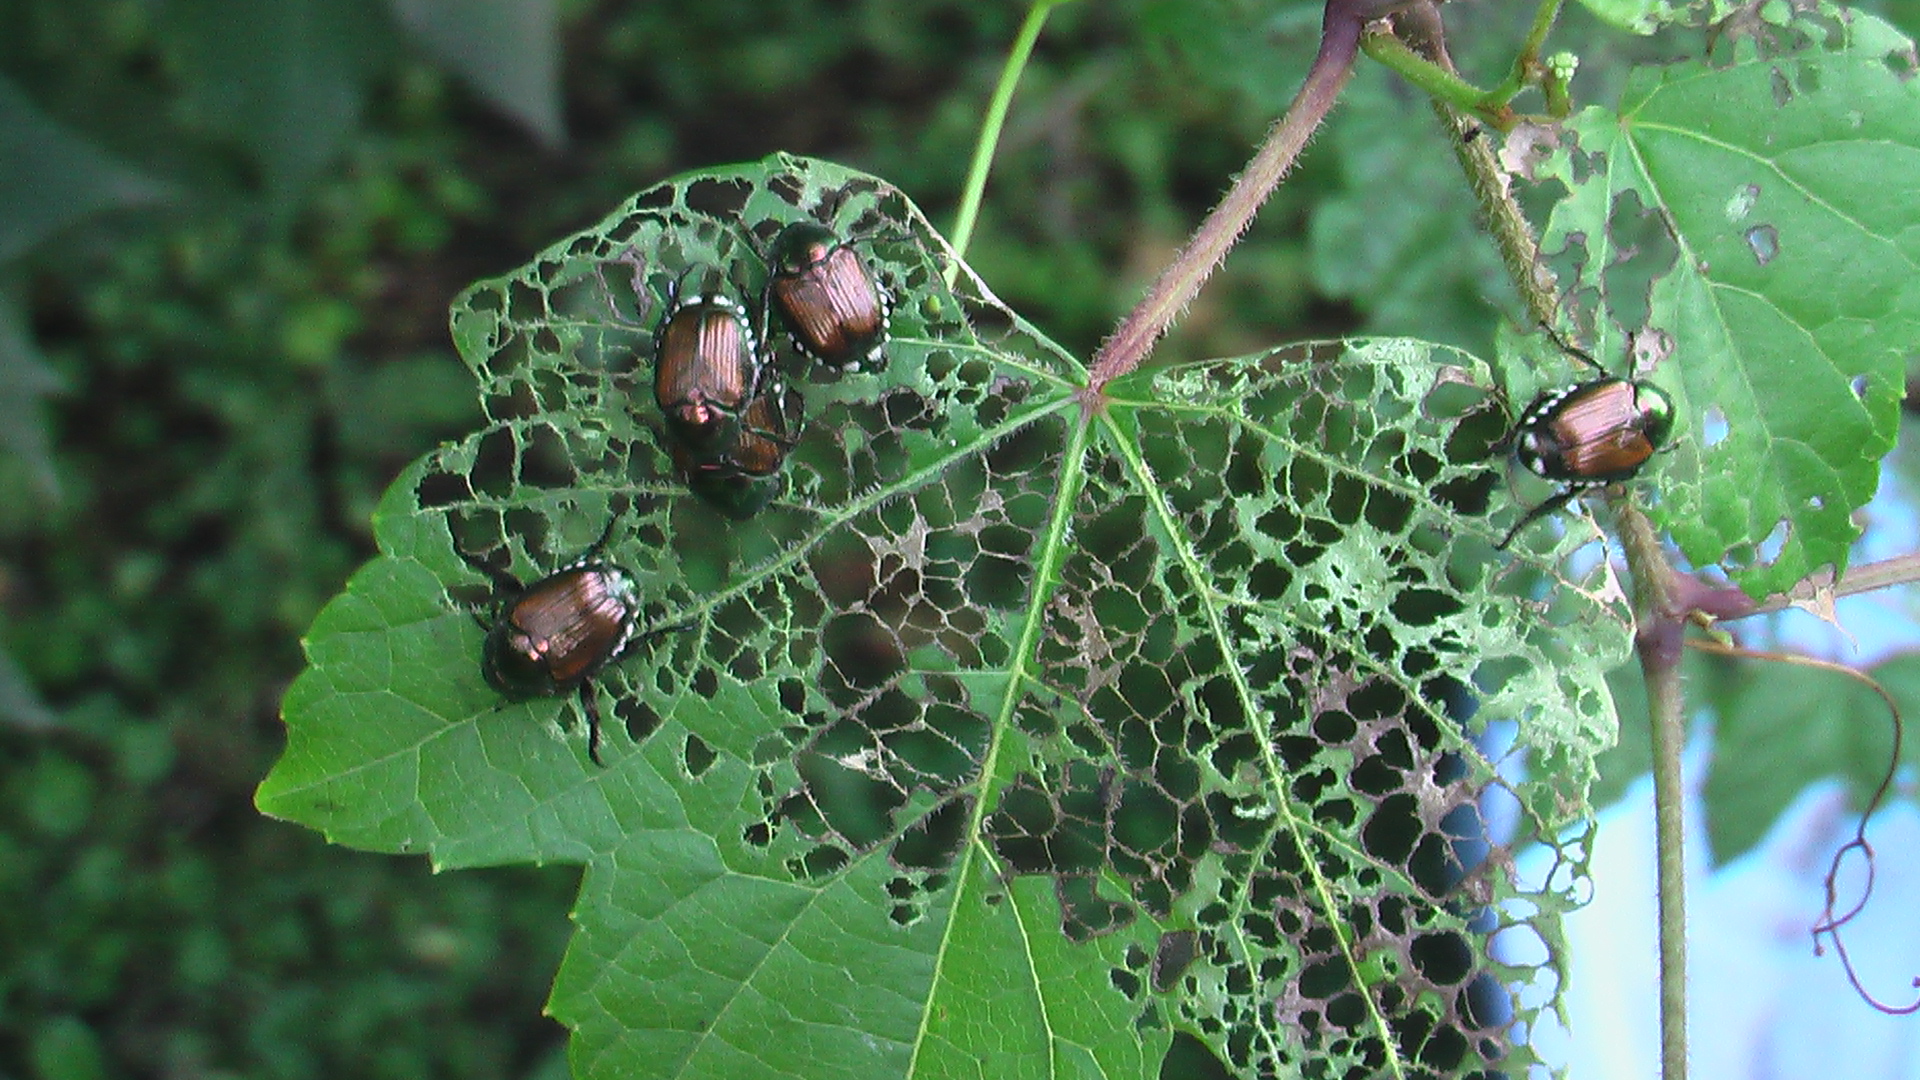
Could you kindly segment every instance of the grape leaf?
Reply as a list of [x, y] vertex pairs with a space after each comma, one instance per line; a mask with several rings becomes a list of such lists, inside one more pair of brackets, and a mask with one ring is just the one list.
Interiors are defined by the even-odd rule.
[[[1238, 1075], [1431, 1076], [1527, 1066], [1526, 1029], [1579, 870], [1577, 850], [1546, 892], [1511, 881], [1509, 849], [1554, 838], [1576, 816], [1614, 721], [1602, 673], [1625, 657], [1625, 606], [1605, 564], [1568, 579], [1545, 554], [1506, 559], [1490, 547], [1517, 514], [1489, 452], [1509, 424], [1481, 360], [1420, 341], [1328, 343], [1135, 374], [1089, 394], [1085, 368], [992, 298], [904, 197], [883, 182], [824, 162], [778, 157], [673, 179], [455, 302], [452, 332], [480, 384], [485, 427], [413, 464], [385, 495], [375, 523], [380, 552], [318, 617], [284, 707], [289, 747], [258, 793], [260, 808], [368, 850], [427, 853], [440, 868], [554, 859], [586, 865], [573, 939], [549, 1007], [571, 1029], [575, 1073], [611, 1077], [1155, 1077], [1176, 1030], [1200, 1040]], [[736, 522], [687, 491], [666, 448], [646, 358], [676, 290], [714, 266], [757, 313], [768, 241], [786, 222], [827, 222], [869, 261], [895, 301], [885, 370], [839, 373], [773, 344], [807, 418], [771, 506]], [[486, 559], [529, 582], [589, 549], [613, 523], [603, 555], [640, 581], [642, 640], [598, 678], [607, 768], [591, 764], [570, 697], [506, 704], [480, 677]]]
[[1648, 36], [1664, 28], [1680, 25], [1697, 25], [1707, 22], [1716, 22], [1725, 17], [1735, 6], [1726, 0], [1680, 3], [1673, 0], [1582, 0], [1582, 5], [1598, 18], [1620, 29]]
[[[1884, 778], [1894, 751], [1895, 721], [1884, 700], [1863, 685], [1832, 673], [1779, 664], [1749, 662], [1730, 687], [1727, 701], [1715, 710], [1715, 753], [1704, 785], [1708, 831], [1716, 861], [1732, 861], [1762, 841], [1767, 831], [1809, 786], [1839, 777], [1844, 780], [1856, 806], [1862, 806]], [[1920, 658], [1905, 653], [1873, 666], [1864, 672], [1886, 688], [1907, 715], [1920, 696]]]
[[1570, 288], [1584, 300], [1598, 296], [1609, 314], [1598, 325], [1602, 354], [1623, 352], [1608, 323], [1643, 332], [1640, 351], [1661, 359], [1651, 378], [1674, 396], [1683, 419], [1672, 449], [1652, 470], [1661, 499], [1655, 515], [1695, 565], [1721, 563], [1755, 597], [1778, 592], [1825, 565], [1843, 569], [1856, 529], [1850, 517], [1876, 490], [1880, 459], [1894, 443], [1906, 356], [1920, 346], [1920, 207], [1907, 195], [1920, 175], [1920, 86], [1912, 78], [1912, 45], [1868, 16], [1831, 27], [1833, 38], [1721, 66], [1697, 61], [1636, 72], [1617, 109], [1588, 108], [1567, 124], [1572, 137], [1547, 167], [1569, 190], [1554, 211], [1542, 247], [1571, 261]]

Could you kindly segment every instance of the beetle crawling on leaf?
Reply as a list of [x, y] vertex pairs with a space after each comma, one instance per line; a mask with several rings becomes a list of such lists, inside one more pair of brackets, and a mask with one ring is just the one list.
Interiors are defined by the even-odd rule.
[[[1543, 392], [1525, 409], [1504, 443], [1521, 466], [1542, 478], [1563, 484], [1562, 490], [1529, 510], [1495, 546], [1504, 551], [1524, 528], [1564, 506], [1583, 491], [1633, 478], [1666, 443], [1674, 427], [1676, 411], [1671, 397], [1650, 382], [1636, 377], [1606, 376]], [[1605, 371], [1589, 355], [1560, 341], [1562, 349], [1595, 369]]]
[[640, 603], [633, 574], [596, 558], [612, 533], [613, 523], [580, 558], [529, 585], [463, 551], [460, 557], [493, 581], [498, 596], [482, 649], [481, 668], [486, 682], [513, 703], [577, 690], [588, 722], [588, 755], [595, 765], [605, 766], [599, 754], [600, 717], [592, 679], [639, 639], [634, 635]]
[[744, 307], [714, 287], [715, 271], [709, 269], [704, 292], [677, 299], [661, 321], [655, 340], [655, 400], [667, 420], [668, 448], [693, 490], [730, 517], [743, 520], [758, 512], [780, 491], [780, 469], [795, 440], [801, 411], [797, 400], [790, 401], [778, 374], [765, 362]]
[[677, 298], [661, 322], [655, 340], [655, 399], [675, 440], [696, 452], [725, 441], [741, 410], [760, 392], [763, 373], [762, 359], [744, 307], [724, 293], [710, 290]]
[[795, 344], [803, 353], [832, 367], [852, 371], [880, 371], [886, 363], [884, 348], [890, 328], [891, 298], [874, 277], [868, 264], [830, 229], [810, 220], [787, 225], [774, 239], [768, 259], [772, 269], [767, 289], [769, 307], [777, 311], [791, 332]]

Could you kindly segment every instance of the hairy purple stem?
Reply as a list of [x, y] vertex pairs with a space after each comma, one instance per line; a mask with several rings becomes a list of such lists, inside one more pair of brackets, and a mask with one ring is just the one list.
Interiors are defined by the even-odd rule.
[[1182, 251], [1093, 357], [1087, 396], [1089, 403], [1098, 398], [1108, 382], [1137, 368], [1153, 346], [1190, 302], [1249, 226], [1255, 214], [1296, 161], [1312, 133], [1327, 116], [1352, 70], [1365, 22], [1382, 11], [1378, 0], [1327, 0], [1320, 47], [1304, 83], [1284, 115], [1272, 126], [1262, 147]]

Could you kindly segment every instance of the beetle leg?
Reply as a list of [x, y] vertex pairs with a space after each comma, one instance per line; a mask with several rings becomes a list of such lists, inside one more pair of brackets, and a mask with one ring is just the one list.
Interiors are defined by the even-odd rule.
[[457, 540], [454, 545], [456, 554], [472, 568], [488, 578], [498, 593], [509, 596], [519, 593], [523, 587], [522, 583], [508, 572], [485, 561], [459, 547]]
[[1543, 321], [1540, 325], [1559, 349], [1568, 355], [1580, 361], [1601, 375], [1611, 374], [1588, 351], [1573, 344], [1554, 327]]
[[599, 753], [601, 720], [593, 680], [589, 679], [580, 686], [580, 698], [587, 722], [588, 738], [588, 755], [593, 764], [602, 768], [606, 767]]
[[769, 430], [756, 425], [742, 423], [742, 430], [753, 435], [766, 439], [780, 446], [783, 452], [789, 451], [798, 444], [801, 432], [792, 430], [789, 417], [787, 395], [791, 392], [787, 386], [777, 384], [767, 388], [766, 392], [772, 395], [777, 430]]
[[1519, 533], [1528, 526], [1565, 506], [1584, 489], [1576, 487], [1569, 487], [1542, 502], [1526, 513], [1495, 546], [1496, 550], [1506, 550]]

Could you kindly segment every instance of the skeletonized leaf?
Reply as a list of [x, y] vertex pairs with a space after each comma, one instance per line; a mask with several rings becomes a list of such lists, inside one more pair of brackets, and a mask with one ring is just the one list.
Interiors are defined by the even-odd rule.
[[[1509, 879], [1508, 846], [1549, 837], [1576, 815], [1613, 717], [1601, 673], [1624, 655], [1624, 608], [1606, 567], [1567, 581], [1545, 561], [1497, 558], [1490, 546], [1516, 514], [1488, 450], [1508, 424], [1478, 359], [1417, 341], [1332, 343], [1137, 374], [1088, 397], [1084, 368], [991, 297], [898, 190], [828, 163], [782, 156], [671, 180], [455, 303], [454, 336], [479, 381], [486, 426], [412, 466], [389, 490], [375, 523], [381, 552], [322, 614], [306, 641], [310, 666], [287, 695], [288, 752], [259, 791], [261, 808], [370, 850], [426, 852], [442, 867], [561, 859], [586, 865], [574, 939], [550, 1006], [572, 1029], [575, 1072], [606, 1077], [1154, 1077], [1176, 1030], [1199, 1038], [1239, 1075], [1450, 1075], [1533, 1060], [1510, 1036], [1542, 996], [1513, 994], [1545, 961], [1571, 881], [1532, 891]], [[757, 310], [768, 238], [803, 217], [828, 223], [867, 257], [896, 301], [885, 371], [838, 374], [776, 350], [806, 410], [778, 499], [749, 521], [729, 520], [685, 489], [652, 396], [651, 345], [676, 289], [714, 267]], [[641, 581], [645, 639], [600, 678], [607, 769], [587, 761], [578, 707], [564, 697], [508, 706], [480, 678], [481, 629], [468, 609], [489, 591], [461, 551], [532, 581], [589, 547], [614, 520], [607, 558]]]

